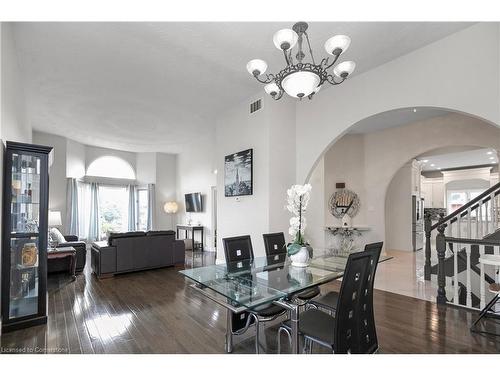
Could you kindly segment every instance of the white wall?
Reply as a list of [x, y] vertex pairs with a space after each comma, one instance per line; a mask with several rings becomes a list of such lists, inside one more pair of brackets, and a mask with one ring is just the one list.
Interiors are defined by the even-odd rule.
[[67, 139], [66, 154], [66, 176], [69, 178], [81, 178], [86, 175], [85, 152], [85, 146], [78, 142], [71, 140]]
[[307, 225], [305, 231], [305, 237], [314, 249], [325, 249], [325, 238], [326, 234], [325, 229], [325, 221], [326, 217], [325, 208], [328, 203], [325, 192], [326, 186], [325, 181], [324, 158], [321, 159], [313, 172], [309, 181], [312, 187], [309, 205], [305, 216], [307, 221]]
[[[212, 221], [213, 210], [212, 209], [213, 204], [211, 193], [211, 188], [217, 185], [217, 175], [214, 173], [216, 169], [215, 156], [215, 133], [184, 146], [182, 152], [177, 155], [177, 175], [176, 198], [179, 208], [178, 212], [174, 217], [175, 223], [186, 224], [188, 219], [185, 209], [184, 194], [198, 192], [202, 193], [203, 199], [203, 212], [197, 213], [190, 213], [189, 216], [194, 223], [198, 222], [204, 226], [204, 240], [205, 250], [214, 250], [214, 224]], [[221, 169], [216, 172], [223, 174], [223, 170]]]
[[67, 234], [66, 211], [66, 189], [67, 185], [66, 174], [67, 169], [66, 164], [66, 150], [67, 145], [66, 138], [36, 131], [33, 134], [33, 141], [34, 143], [53, 147], [53, 162], [49, 170], [49, 210], [61, 212], [62, 220], [63, 225], [59, 228], [63, 234]]
[[[271, 97], [261, 94], [251, 98], [218, 117], [216, 125], [216, 152], [217, 168], [220, 172], [217, 176], [218, 200], [218, 244], [217, 259], [221, 262], [224, 258], [221, 238], [249, 234], [252, 239], [255, 257], [265, 255], [262, 234], [277, 230], [287, 232], [289, 216], [284, 211], [286, 189], [295, 182], [294, 136], [286, 133], [287, 128], [293, 132], [290, 122], [293, 117], [295, 102], [285, 97], [276, 103]], [[253, 148], [253, 195], [236, 198], [224, 196], [224, 156], [249, 148]], [[250, 103], [259, 98], [263, 99], [263, 108], [253, 114], [249, 113]]]
[[142, 185], [154, 183], [156, 182], [156, 174], [157, 162], [156, 153], [149, 152], [147, 153], [137, 153], [136, 158], [136, 179], [138, 183]]
[[295, 101], [284, 96], [280, 101], [276, 101], [269, 99], [265, 102], [266, 108], [263, 108], [266, 112], [269, 130], [268, 144], [269, 152], [269, 232], [284, 232], [288, 237], [288, 231], [290, 214], [285, 208], [286, 193], [290, 186], [295, 183], [295, 155], [296, 151], [295, 124]]
[[410, 162], [399, 170], [391, 181], [387, 190], [385, 205], [385, 223], [386, 227], [385, 236], [385, 248], [395, 250], [412, 251], [412, 205], [411, 194], [412, 188], [411, 184], [412, 166]]
[[[369, 71], [349, 79], [341, 85], [324, 90], [312, 100], [297, 103], [297, 141], [297, 179], [301, 182], [305, 181], [324, 151], [334, 142], [351, 126], [359, 121], [375, 114], [398, 108], [426, 106], [446, 108], [472, 114], [498, 124], [500, 115], [500, 96], [499, 25], [495, 23], [481, 23], [468, 28]], [[463, 52], [467, 45], [467, 53]]]
[[174, 229], [172, 217], [164, 212], [163, 206], [165, 202], [169, 201], [176, 200], [176, 155], [161, 153], [156, 153], [156, 183], [155, 187], [156, 197], [156, 216], [154, 221], [153, 219], [154, 229], [159, 230]]

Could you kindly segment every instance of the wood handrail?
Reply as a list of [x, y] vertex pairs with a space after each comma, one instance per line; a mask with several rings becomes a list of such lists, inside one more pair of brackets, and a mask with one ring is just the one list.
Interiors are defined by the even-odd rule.
[[461, 217], [466, 216], [468, 208], [471, 208], [471, 210], [477, 209], [479, 206], [479, 202], [484, 203], [490, 200], [492, 192], [496, 196], [500, 194], [500, 182], [499, 182], [485, 191], [477, 197], [467, 203], [450, 214], [446, 216], [433, 225], [432, 225], [430, 229], [431, 231], [435, 229], [439, 226], [449, 221], [453, 220], [453, 222], [457, 220], [456, 217], [460, 214]]
[[445, 241], [448, 243], [470, 244], [475, 245], [496, 246], [500, 246], [500, 240], [496, 240], [474, 239], [458, 238], [452, 237], [445, 237]]

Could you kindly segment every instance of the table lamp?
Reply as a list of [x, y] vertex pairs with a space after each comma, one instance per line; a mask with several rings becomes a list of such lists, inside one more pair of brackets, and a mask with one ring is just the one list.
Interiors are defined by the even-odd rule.
[[48, 216], [48, 223], [49, 227], [53, 227], [60, 226], [62, 225], [61, 212], [59, 211], [50, 211], [49, 209]]

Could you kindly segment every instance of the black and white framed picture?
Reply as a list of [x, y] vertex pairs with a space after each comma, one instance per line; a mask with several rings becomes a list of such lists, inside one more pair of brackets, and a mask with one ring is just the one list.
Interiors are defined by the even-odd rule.
[[231, 197], [249, 195], [253, 195], [253, 149], [249, 149], [225, 156], [225, 161], [224, 168], [225, 178], [224, 182], [225, 188], [225, 197]]

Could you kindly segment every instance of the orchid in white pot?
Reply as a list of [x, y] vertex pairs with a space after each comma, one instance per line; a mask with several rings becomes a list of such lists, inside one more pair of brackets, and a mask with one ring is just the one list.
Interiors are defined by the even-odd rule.
[[308, 263], [309, 257], [309, 248], [307, 243], [304, 238], [304, 233], [306, 226], [306, 220], [304, 215], [306, 211], [310, 198], [310, 192], [312, 187], [309, 183], [304, 185], [294, 185], [289, 189], [287, 191], [287, 210], [293, 214], [293, 216], [290, 220], [290, 224], [289, 233], [294, 239], [292, 243], [288, 245], [287, 250], [289, 256], [292, 261], [292, 265], [305, 267]]

